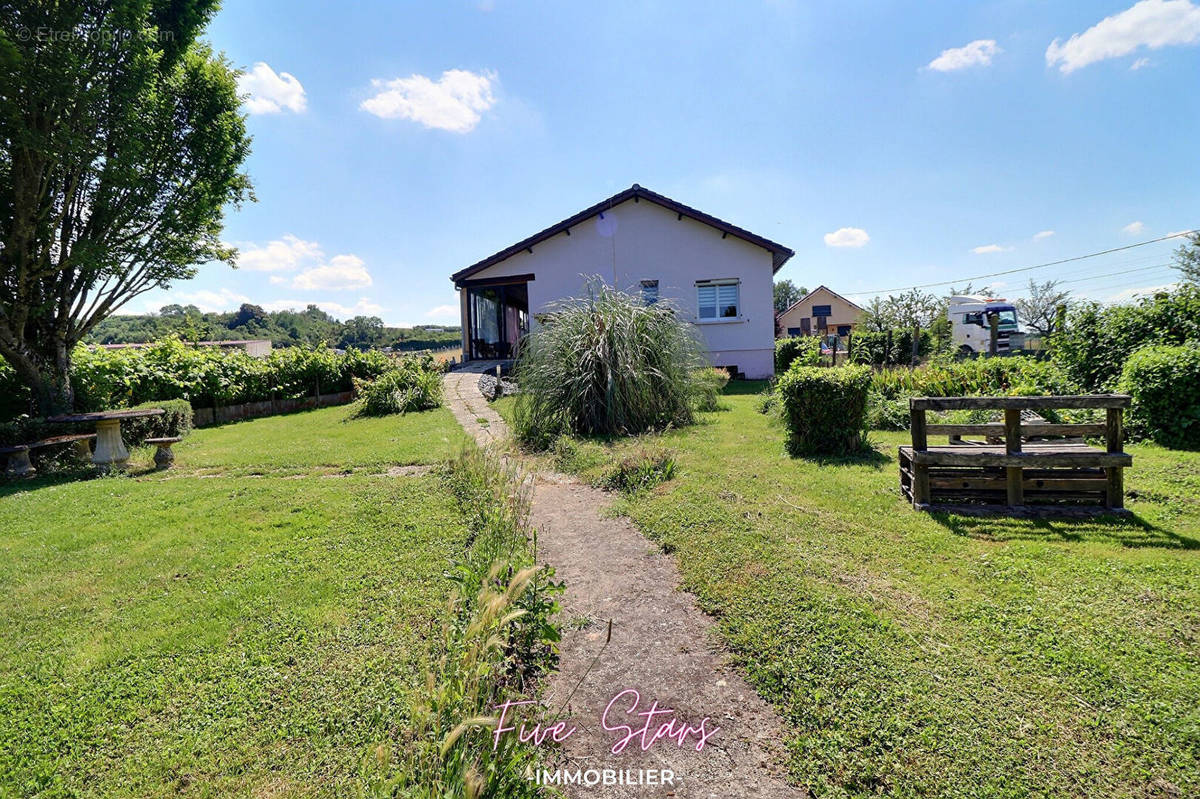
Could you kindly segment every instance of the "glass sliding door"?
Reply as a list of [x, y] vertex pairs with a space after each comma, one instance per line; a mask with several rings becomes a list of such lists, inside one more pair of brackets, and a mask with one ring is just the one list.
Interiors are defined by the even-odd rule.
[[515, 356], [516, 346], [524, 335], [528, 333], [528, 291], [525, 283], [503, 285], [468, 287], [469, 337], [469, 358], [477, 360], [509, 359]]

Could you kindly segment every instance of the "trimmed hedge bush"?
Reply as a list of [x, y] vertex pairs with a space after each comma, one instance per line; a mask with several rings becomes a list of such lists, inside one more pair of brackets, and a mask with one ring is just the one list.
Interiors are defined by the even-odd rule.
[[793, 455], [840, 455], [854, 453], [866, 448], [867, 399], [871, 384], [871, 370], [863, 365], [828, 368], [796, 365], [780, 378], [777, 389], [787, 430], [787, 450]]
[[151, 401], [139, 404], [134, 408], [161, 408], [165, 411], [164, 415], [123, 420], [121, 424], [122, 436], [126, 444], [131, 447], [143, 445], [146, 439], [153, 438], [187, 436], [193, 428], [193, 408], [187, 400]]
[[1118, 392], [1132, 395], [1132, 406], [1128, 414], [1130, 434], [1136, 437], [1147, 437], [1164, 446], [1179, 449], [1200, 449], [1200, 345], [1191, 344], [1179, 346], [1149, 346], [1138, 350], [1125, 362], [1117, 388]]
[[775, 370], [778, 375], [787, 371], [795, 363], [806, 366], [820, 366], [820, 336], [798, 336], [788, 338], [778, 339], [775, 343]]

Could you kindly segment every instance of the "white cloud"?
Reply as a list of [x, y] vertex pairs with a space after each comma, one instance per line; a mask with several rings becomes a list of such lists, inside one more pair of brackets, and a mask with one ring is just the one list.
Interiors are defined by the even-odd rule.
[[1044, 230], [1035, 234], [1033, 237], [1034, 240], [1042, 240], [1054, 236], [1056, 232], [1053, 230]]
[[1125, 233], [1131, 235], [1137, 235], [1142, 233], [1145, 229], [1145, 224], [1141, 221], [1135, 221], [1120, 229]]
[[430, 309], [425, 313], [426, 318], [458, 319], [460, 315], [460, 309], [458, 306], [446, 304], [437, 306]]
[[296, 276], [292, 282], [292, 288], [303, 290], [341, 290], [360, 289], [372, 285], [372, 279], [362, 259], [352, 254], [335, 255], [328, 263], [307, 269]]
[[1058, 66], [1061, 73], [1065, 74], [1099, 61], [1124, 56], [1144, 46], [1152, 50], [1172, 45], [1192, 44], [1200, 41], [1200, 8], [1188, 0], [1142, 0], [1126, 10], [1105, 18], [1081, 34], [1074, 34], [1063, 44], [1056, 38], [1049, 46], [1045, 55], [1048, 68]]
[[249, 271], [288, 271], [296, 269], [303, 261], [321, 259], [324, 253], [316, 242], [305, 241], [291, 234], [286, 234], [279, 240], [272, 241], [263, 246], [252, 244], [241, 246], [237, 261], [238, 267]]
[[292, 310], [299, 311], [311, 304], [342, 320], [355, 316], [368, 315], [378, 315], [385, 308], [365, 297], [361, 297], [353, 306], [347, 306], [335, 302], [288, 299], [263, 303], [262, 307], [266, 310], [271, 311]]
[[1146, 57], [1142, 57], [1135, 60], [1130, 66], [1130, 71], [1136, 71], [1150, 65], [1150, 59]]
[[1169, 292], [1174, 290], [1178, 285], [1178, 283], [1171, 283], [1167, 284], [1127, 289], [1105, 298], [1105, 301], [1111, 303], [1119, 303], [1136, 299], [1147, 296], [1151, 296], [1159, 292]]
[[496, 103], [491, 89], [498, 78], [494, 72], [486, 71], [477, 74], [466, 70], [446, 70], [436, 82], [425, 76], [417, 75], [385, 81], [376, 78], [371, 84], [380, 91], [360, 104], [362, 109], [381, 118], [401, 118], [414, 120], [427, 127], [462, 133], [470, 132], [480, 120], [482, 112], [491, 108]]
[[962, 47], [944, 50], [941, 54], [927, 65], [928, 69], [945, 72], [954, 71], [975, 66], [988, 66], [996, 54], [1003, 52], [997, 45], [996, 40], [975, 40]]
[[975, 254], [989, 254], [1010, 251], [1014, 248], [1010, 247], [1004, 247], [997, 244], [989, 244], [972, 248], [971, 252]]
[[305, 91], [298, 79], [286, 72], [276, 73], [270, 66], [263, 62], [257, 62], [250, 71], [241, 75], [238, 79], [238, 90], [240, 95], [246, 95], [244, 102], [246, 110], [252, 114], [277, 113], [287, 109], [294, 112], [303, 112], [307, 105]]
[[866, 231], [860, 228], [844, 227], [833, 232], [825, 234], [823, 238], [826, 245], [832, 247], [845, 247], [856, 248], [863, 247], [869, 242], [870, 238]]

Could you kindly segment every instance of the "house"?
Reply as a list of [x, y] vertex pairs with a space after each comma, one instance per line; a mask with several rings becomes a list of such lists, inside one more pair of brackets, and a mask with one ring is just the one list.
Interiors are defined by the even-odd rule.
[[794, 253], [775, 242], [634, 184], [633, 186], [455, 273], [451, 278], [460, 294], [464, 361], [512, 358], [515, 344], [556, 301], [583, 295], [588, 280], [600, 279], [618, 289], [640, 295], [648, 303], [669, 299], [685, 318], [698, 326], [712, 365], [727, 368], [753, 379], [773, 375], [774, 314], [773, 309], [773, 276]]
[[835, 334], [844, 337], [860, 324], [863, 312], [861, 308], [823, 285], [807, 294], [778, 315], [776, 329], [780, 337]]

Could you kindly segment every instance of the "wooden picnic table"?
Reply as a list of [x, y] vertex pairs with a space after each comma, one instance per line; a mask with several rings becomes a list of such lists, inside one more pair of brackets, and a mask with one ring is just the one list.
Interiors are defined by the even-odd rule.
[[122, 439], [120, 425], [122, 420], [162, 415], [166, 412], [160, 408], [145, 408], [62, 415], [51, 418], [47, 421], [59, 423], [95, 423], [97, 438], [92, 458], [93, 463], [102, 468], [122, 468], [129, 460], [129, 453]]

